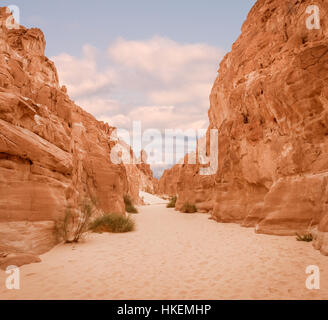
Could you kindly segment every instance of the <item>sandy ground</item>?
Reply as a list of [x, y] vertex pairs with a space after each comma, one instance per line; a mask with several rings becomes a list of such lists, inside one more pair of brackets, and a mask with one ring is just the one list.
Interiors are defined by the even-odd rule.
[[[234, 224], [219, 224], [200, 214], [190, 215], [178, 213], [171, 209], [167, 209], [158, 199], [149, 197], [154, 204], [140, 207], [140, 214], [133, 216], [138, 227], [135, 232], [124, 234], [90, 234], [83, 243], [76, 245], [60, 245], [42, 256], [42, 263], [21, 267], [21, 289], [16, 291], [5, 290], [5, 273], [0, 270], [0, 298], [5, 299], [271, 299], [328, 299], [328, 257], [321, 256], [309, 243], [297, 242], [294, 237], [283, 237], [256, 235], [253, 229], [246, 229]], [[317, 265], [321, 271], [321, 289], [313, 292], [305, 288], [306, 275], [305, 270], [308, 265]]]
[[141, 191], [140, 190], [139, 195], [144, 201], [145, 205], [151, 205], [162, 204], [166, 204], [169, 202], [165, 200], [151, 194]]

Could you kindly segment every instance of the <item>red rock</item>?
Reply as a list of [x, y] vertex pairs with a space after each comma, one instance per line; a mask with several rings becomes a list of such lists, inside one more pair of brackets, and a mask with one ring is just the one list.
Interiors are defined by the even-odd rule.
[[[210, 203], [207, 197], [210, 193], [213, 206], [212, 217], [220, 222], [238, 222], [248, 227], [253, 226], [260, 233], [288, 235], [307, 230], [310, 225], [318, 225], [321, 235], [328, 231], [327, 207], [328, 191], [328, 93], [327, 87], [328, 75], [328, 3], [322, 0], [315, 3], [320, 7], [321, 21], [321, 30], [307, 30], [306, 19], [310, 16], [306, 12], [306, 8], [314, 3], [310, 0], [296, 1], [292, 4], [282, 0], [274, 0], [270, 1], [258, 0], [250, 12], [242, 28], [242, 34], [221, 63], [219, 73], [211, 92], [209, 113], [210, 127], [219, 129], [219, 168], [213, 180], [207, 176], [205, 186], [201, 186], [201, 178], [197, 172], [199, 166], [186, 165], [180, 170], [177, 188], [179, 203], [189, 201]], [[316, 242], [317, 248], [327, 253], [327, 242], [322, 235]], [[160, 185], [167, 183], [164, 176], [160, 181]]]
[[0, 33], [0, 235], [0, 247], [9, 251], [30, 252], [38, 254], [45, 252], [55, 244], [57, 239], [54, 230], [55, 222], [63, 219], [67, 208], [78, 209], [81, 201], [85, 198], [97, 199], [97, 212], [125, 214], [124, 195], [128, 193], [136, 203], [140, 203], [139, 188], [147, 180], [152, 187], [152, 176], [148, 178], [149, 172], [134, 165], [115, 165], [110, 160], [110, 151], [119, 142], [112, 138], [115, 129], [97, 120], [78, 106], [68, 97], [66, 88], [60, 86], [55, 65], [44, 56], [45, 42], [43, 33], [38, 29], [27, 29], [23, 27], [8, 30], [3, 22], [8, 17], [5, 8], [0, 8]]
[[37, 256], [30, 254], [8, 254], [3, 258], [2, 259], [0, 255], [0, 269], [5, 270], [10, 266], [20, 267], [21, 266], [33, 263], [37, 263], [41, 262], [41, 259]]
[[159, 184], [157, 193], [160, 195], [164, 195], [173, 196], [177, 195], [177, 187], [179, 175], [180, 175], [181, 165], [176, 165], [170, 169], [165, 170], [162, 176], [159, 181]]

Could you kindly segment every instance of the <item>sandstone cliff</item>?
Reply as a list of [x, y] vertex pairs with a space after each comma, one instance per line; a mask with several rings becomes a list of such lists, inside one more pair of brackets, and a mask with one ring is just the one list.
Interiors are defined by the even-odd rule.
[[134, 165], [116, 165], [110, 162], [109, 152], [119, 142], [112, 136], [115, 129], [97, 120], [71, 101], [66, 92], [65, 87], [60, 87], [54, 63], [44, 56], [45, 42], [43, 33], [38, 29], [27, 29], [21, 26], [17, 29], [8, 29], [4, 23], [8, 16], [6, 8], [0, 8], [0, 15], [0, 228], [0, 251], [20, 251], [34, 253], [43, 253], [56, 243], [55, 222], [63, 218], [67, 208], [78, 209], [80, 201], [85, 198], [97, 199], [97, 211], [125, 214], [123, 195], [128, 193], [136, 203], [140, 203], [139, 188], [152, 177], [144, 177], [148, 172], [142, 171]]
[[[324, 239], [328, 226], [328, 92], [327, 88], [328, 72], [328, 1], [320, 0], [315, 3], [320, 8], [321, 26], [319, 30], [309, 30], [306, 26], [306, 21], [309, 16], [305, 9], [314, 3], [309, 0], [298, 1], [272, 0], [258, 0], [250, 12], [242, 28], [242, 34], [221, 63], [218, 76], [212, 89], [209, 114], [210, 126], [219, 130], [219, 169], [214, 177], [202, 177], [198, 175], [198, 167], [185, 165], [181, 168], [177, 184], [178, 202], [212, 203], [208, 210], [212, 213], [212, 217], [220, 222], [238, 222], [245, 226], [255, 227], [257, 232], [284, 235], [290, 235], [304, 231], [310, 226], [318, 225], [319, 236], [315, 243], [316, 247], [328, 255], [328, 239]], [[167, 184], [165, 175], [159, 184]]]
[[181, 166], [182, 165], [178, 164], [169, 169], [165, 170], [159, 181], [157, 193], [160, 195], [164, 195], [173, 196], [177, 195], [177, 189], [178, 179], [180, 175]]

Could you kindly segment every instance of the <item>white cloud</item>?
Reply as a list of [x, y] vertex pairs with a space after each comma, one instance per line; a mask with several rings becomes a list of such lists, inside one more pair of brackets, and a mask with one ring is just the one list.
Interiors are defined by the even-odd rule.
[[174, 127], [178, 124], [183, 124], [184, 127], [202, 123], [206, 124], [210, 90], [215, 79], [220, 59], [223, 55], [223, 50], [204, 44], [181, 44], [172, 40], [156, 36], [149, 40], [141, 41], [128, 41], [121, 38], [110, 45], [106, 54], [89, 45], [83, 47], [82, 57], [74, 57], [65, 53], [53, 58], [57, 67], [61, 83], [67, 86], [69, 94], [80, 105], [98, 118], [111, 119], [111, 123], [118, 125], [128, 125], [130, 117], [139, 117], [143, 122], [145, 127]]
[[128, 128], [130, 127], [132, 122], [131, 121], [130, 117], [122, 114], [117, 114], [111, 117], [106, 116], [102, 116], [98, 117], [98, 120], [101, 121], [106, 122], [111, 126], [119, 128]]
[[206, 116], [203, 116], [204, 119], [199, 119], [199, 114], [187, 114], [179, 110], [179, 108], [172, 106], [145, 106], [141, 107], [136, 107], [127, 113], [125, 114], [118, 114], [112, 117], [104, 116], [98, 117], [99, 120], [106, 122], [113, 126], [121, 128], [132, 128], [132, 121], [141, 121], [143, 129], [158, 129], [162, 130], [166, 129], [181, 129], [185, 130], [190, 129], [196, 129], [207, 128], [208, 124]]
[[84, 97], [80, 98], [75, 102], [79, 105], [84, 108], [87, 112], [91, 113], [99, 119], [103, 114], [110, 114], [108, 113], [115, 114], [119, 112], [120, 112], [120, 105], [118, 101], [114, 100], [104, 97], [94, 96], [90, 96], [92, 97]]
[[81, 58], [64, 53], [52, 58], [57, 67], [61, 84], [66, 85], [70, 96], [82, 107], [100, 120], [107, 122], [111, 125], [131, 130], [132, 120], [142, 120], [143, 129], [154, 128], [163, 129], [168, 128], [195, 129], [207, 127], [208, 118], [207, 113], [209, 106], [209, 95], [214, 81], [217, 75], [217, 69], [224, 52], [220, 49], [206, 44], [182, 44], [166, 38], [156, 36], [148, 40], [140, 41], [129, 41], [121, 38], [111, 44], [105, 53], [89, 45], [84, 45]]
[[192, 82], [180, 85], [178, 88], [167, 88], [164, 90], [155, 90], [151, 92], [149, 96], [151, 101], [155, 104], [168, 104], [170, 103], [176, 105], [189, 103], [193, 103], [195, 101], [199, 102], [198, 107], [204, 106], [208, 109], [209, 94], [211, 90], [212, 83], [206, 82], [197, 82], [193, 83]]
[[76, 99], [80, 97], [95, 94], [101, 89], [110, 86], [112, 82], [112, 77], [114, 74], [109, 71], [105, 72], [101, 72], [97, 70], [97, 49], [89, 45], [84, 45], [83, 50], [83, 57], [81, 58], [74, 57], [64, 53], [52, 58], [56, 65], [61, 82], [66, 85], [69, 93], [72, 97]]
[[132, 70], [136, 70], [141, 73], [148, 74], [152, 77], [154, 76], [166, 83], [171, 84], [182, 77], [186, 77], [188, 74], [194, 76], [193, 71], [203, 71], [197, 74], [197, 80], [208, 81], [209, 72], [213, 77], [213, 70], [207, 68], [213, 66], [213, 62], [217, 62], [222, 54], [222, 50], [205, 44], [181, 44], [167, 38], [155, 36], [152, 39], [144, 41], [128, 41], [121, 38], [116, 41], [108, 50], [109, 56], [118, 64]]

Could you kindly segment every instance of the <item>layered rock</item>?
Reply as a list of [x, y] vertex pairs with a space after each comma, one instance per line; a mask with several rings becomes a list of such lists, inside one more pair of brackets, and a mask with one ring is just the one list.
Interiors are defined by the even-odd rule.
[[[214, 178], [213, 191], [213, 207], [209, 209], [214, 219], [223, 222], [239, 222], [246, 226], [255, 227], [257, 232], [275, 234], [290, 235], [307, 230], [311, 226], [318, 225], [321, 236], [315, 245], [327, 254], [322, 234], [328, 231], [327, 215], [328, 203], [328, 92], [327, 88], [328, 72], [328, 5], [326, 1], [316, 1], [316, 5], [320, 8], [321, 22], [320, 29], [308, 29], [306, 23], [310, 15], [306, 11], [313, 1], [258, 0], [250, 12], [242, 28], [242, 34], [221, 63], [218, 76], [214, 84], [210, 98], [210, 129], [219, 129], [219, 168]], [[195, 185], [200, 185], [201, 176], [197, 175], [197, 165], [193, 170], [187, 164], [180, 172], [177, 186], [179, 201], [183, 202], [194, 198], [199, 192], [193, 190]], [[206, 197], [194, 201], [202, 202]]]
[[4, 253], [6, 254], [0, 254], [0, 269], [5, 270], [9, 267], [9, 268], [15, 266], [15, 267], [19, 267], [28, 264], [41, 262], [41, 259], [35, 255], [23, 253], [8, 253], [10, 254]]
[[182, 165], [178, 164], [169, 169], [165, 170], [159, 181], [157, 193], [160, 195], [166, 195], [172, 197], [172, 196], [176, 196], [178, 192], [177, 189], [178, 179], [180, 175], [181, 166]]
[[181, 210], [185, 203], [195, 204], [199, 212], [207, 213], [213, 208], [214, 204], [213, 197], [214, 199], [214, 185], [215, 181], [213, 176], [199, 175], [200, 165], [189, 165], [187, 159], [185, 159], [185, 164], [178, 164], [169, 169], [165, 170], [159, 182], [158, 195], [165, 195], [170, 197], [178, 195], [176, 206], [176, 210]]
[[142, 191], [152, 194], [156, 194], [158, 191], [159, 182], [158, 179], [153, 176], [153, 173], [150, 166], [147, 162], [148, 155], [147, 155], [146, 151], [142, 150], [140, 153], [140, 157], [137, 165], [136, 165], [139, 170], [140, 174], [140, 180], [141, 184], [140, 185], [139, 190]]
[[139, 189], [139, 190], [152, 194], [157, 194], [159, 181], [154, 176], [149, 164], [143, 162], [141, 163], [136, 165], [136, 166], [139, 170], [140, 175], [140, 179], [139, 179], [141, 183]]
[[110, 151], [119, 142], [112, 137], [114, 129], [106, 124], [97, 120], [74, 103], [68, 96], [65, 87], [60, 87], [56, 69], [53, 63], [44, 56], [45, 42], [43, 33], [38, 29], [27, 29], [21, 26], [16, 29], [7, 29], [5, 22], [9, 15], [6, 8], [0, 8], [0, 173], [0, 251], [42, 253], [52, 247], [56, 242], [55, 223], [64, 217], [66, 209], [78, 210], [81, 201], [85, 198], [97, 199], [97, 211], [125, 214], [125, 208], [123, 198], [124, 194], [129, 194], [136, 202], [140, 202], [138, 187], [144, 174], [134, 164], [131, 169], [123, 164], [117, 165], [110, 162]]

